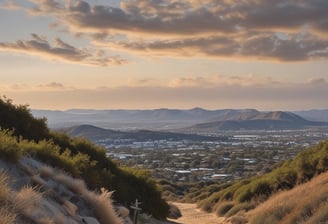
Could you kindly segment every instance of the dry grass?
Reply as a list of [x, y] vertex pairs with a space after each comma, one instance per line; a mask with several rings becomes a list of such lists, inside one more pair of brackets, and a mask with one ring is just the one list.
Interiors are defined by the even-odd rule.
[[1, 209], [0, 207], [0, 224], [14, 224], [16, 220], [16, 214], [7, 209], [6, 207], [2, 207]]
[[118, 206], [120, 207], [116, 207], [117, 212], [120, 216], [124, 218], [129, 216], [130, 212], [129, 209], [126, 208], [122, 206]]
[[53, 224], [53, 223], [50, 218], [45, 216], [46, 215], [42, 209], [40, 205], [43, 199], [42, 194], [36, 191], [35, 188], [29, 187], [26, 186], [16, 193], [11, 195], [9, 198], [11, 203], [12, 204], [14, 209], [17, 213], [22, 215], [28, 219], [33, 221], [38, 224]]
[[55, 174], [54, 169], [52, 167], [48, 166], [42, 166], [39, 170], [41, 177], [49, 178], [54, 176]]
[[0, 172], [0, 204], [4, 203], [5, 202], [7, 197], [9, 193], [8, 182], [8, 176], [5, 171], [1, 169]]
[[306, 223], [309, 224], [328, 223], [328, 202], [327, 202], [319, 208], [318, 209], [312, 217], [308, 219]]
[[91, 205], [98, 220], [101, 224], [105, 224], [109, 223], [114, 224], [123, 224], [123, 222], [121, 218], [119, 218], [117, 214], [113, 208], [111, 201], [111, 197], [112, 193], [104, 189], [103, 188], [101, 194], [97, 194], [93, 192], [87, 191], [82, 194], [82, 197]]
[[328, 195], [328, 172], [315, 178], [311, 181], [305, 184], [296, 187], [289, 191], [280, 192], [264, 203], [259, 206], [248, 214], [251, 224], [257, 224], [268, 223], [272, 224], [279, 223], [289, 224], [298, 223], [327, 223], [328, 219], [327, 211]]
[[27, 186], [23, 188], [18, 192], [14, 194], [11, 194], [11, 196], [9, 198], [15, 209], [22, 212], [23, 213], [25, 213], [32, 208], [36, 206], [40, 203], [42, 199], [42, 195], [33, 188]]
[[83, 180], [77, 179], [75, 179], [67, 175], [62, 174], [58, 174], [53, 177], [53, 179], [59, 183], [63, 184], [64, 185], [74, 192], [74, 193], [79, 194], [83, 194], [86, 190], [87, 192], [87, 188]]
[[[74, 192], [81, 195], [81, 196], [93, 209], [93, 211], [100, 223], [105, 224], [110, 223], [115, 224], [119, 224], [123, 223], [122, 219], [118, 217], [118, 215], [113, 208], [110, 197], [111, 199], [112, 192], [109, 192], [103, 188], [101, 194], [97, 194], [88, 190], [83, 180], [73, 178], [69, 176], [63, 174], [59, 174], [51, 177], [58, 182], [64, 185], [70, 189]], [[68, 206], [68, 210], [72, 210], [73, 215], [76, 211], [72, 206]]]
[[[8, 184], [8, 175], [2, 170], [0, 170], [0, 224], [9, 224], [23, 221], [23, 223], [29, 222], [37, 224], [58, 224], [71, 223], [72, 220], [79, 220], [78, 209], [76, 205], [65, 199], [56, 200], [62, 202], [59, 204], [53, 204], [53, 195], [57, 196], [54, 198], [61, 198], [60, 193], [56, 193], [52, 188], [53, 186], [47, 182], [44, 178], [50, 178], [59, 185], [63, 185], [75, 193], [80, 195], [90, 207], [98, 221], [102, 224], [122, 224], [123, 220], [119, 217], [118, 212], [124, 217], [129, 216], [129, 210], [122, 207], [117, 213], [113, 207], [111, 199], [112, 192], [102, 189], [102, 192], [99, 194], [88, 190], [83, 180], [73, 178], [62, 173], [56, 174], [52, 168], [46, 166], [39, 169], [40, 174], [30, 176], [32, 182], [36, 184], [39, 188], [26, 186], [18, 191], [11, 190]], [[46, 190], [43, 194], [38, 191], [46, 189]], [[35, 174], [35, 172], [30, 172], [27, 174]], [[30, 168], [26, 166], [21, 168]]]

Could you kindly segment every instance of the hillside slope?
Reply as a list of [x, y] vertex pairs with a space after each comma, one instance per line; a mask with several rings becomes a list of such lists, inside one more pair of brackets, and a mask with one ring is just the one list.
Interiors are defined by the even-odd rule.
[[43, 223], [64, 224], [105, 224], [109, 223], [116, 224], [128, 224], [132, 223], [129, 217], [129, 210], [121, 206], [114, 206], [110, 198], [113, 193], [104, 190], [100, 193], [96, 193], [88, 190], [85, 184], [82, 180], [73, 178], [62, 172], [28, 157], [22, 157], [17, 164], [8, 162], [0, 159], [0, 223], [7, 224], [22, 224], [31, 223], [39, 224]]
[[[198, 201], [198, 206], [204, 210], [210, 212], [214, 212], [219, 216], [233, 217], [237, 214], [244, 213], [255, 208], [265, 201], [277, 192], [293, 189], [297, 185], [305, 183], [320, 174], [328, 171], [328, 140], [308, 149], [301, 152], [292, 160], [286, 161], [275, 168], [271, 172], [248, 179], [237, 181], [233, 183], [228, 183], [219, 185], [215, 184], [207, 186], [201, 189], [195, 189], [191, 191], [185, 197], [192, 201]], [[312, 201], [314, 207], [319, 209], [322, 206], [314, 200]]]
[[77, 138], [71, 138], [65, 134], [52, 132], [47, 127], [44, 119], [35, 119], [26, 106], [15, 105], [9, 100], [0, 99], [0, 118], [0, 129], [8, 129], [6, 130], [0, 130], [0, 158], [6, 161], [17, 163], [23, 156], [30, 156], [53, 167], [61, 169], [68, 173], [75, 178], [80, 178], [84, 180], [89, 189], [98, 190], [104, 188], [110, 191], [115, 191], [114, 200], [127, 207], [137, 199], [142, 200], [142, 210], [156, 218], [165, 219], [168, 215], [169, 206], [162, 196], [159, 188], [151, 177], [148, 171], [137, 169], [129, 169], [125, 167], [120, 167], [107, 156], [104, 148], [95, 145], [85, 139]]
[[325, 172], [306, 183], [298, 186], [288, 191], [279, 192], [253, 210], [249, 211], [247, 215], [250, 224], [260, 224], [265, 223], [276, 224], [280, 223], [289, 224], [299, 223], [300, 224], [305, 223], [309, 224], [328, 223], [328, 172]]

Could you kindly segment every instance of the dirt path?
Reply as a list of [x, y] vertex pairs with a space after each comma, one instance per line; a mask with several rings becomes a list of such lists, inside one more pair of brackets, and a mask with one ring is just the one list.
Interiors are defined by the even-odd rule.
[[182, 217], [176, 220], [171, 220], [178, 223], [185, 224], [222, 224], [225, 218], [221, 218], [214, 215], [216, 214], [207, 213], [197, 209], [195, 204], [175, 203], [174, 203], [180, 210], [182, 214]]

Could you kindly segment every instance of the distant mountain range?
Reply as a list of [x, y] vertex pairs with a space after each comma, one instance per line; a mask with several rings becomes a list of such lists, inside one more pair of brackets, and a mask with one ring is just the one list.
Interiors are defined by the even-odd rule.
[[188, 110], [166, 109], [144, 110], [83, 110], [78, 109], [63, 111], [37, 110], [32, 110], [33, 115], [37, 117], [47, 117], [49, 127], [57, 129], [64, 128], [86, 124], [108, 129], [123, 130], [138, 130], [142, 129], [153, 130], [184, 130], [188, 129], [195, 130], [233, 130], [248, 129], [252, 130], [259, 129], [290, 129], [305, 128], [311, 126], [322, 126], [327, 125], [328, 119], [328, 110], [318, 110], [287, 112], [278, 111], [270, 112], [261, 112], [254, 109], [246, 109], [238, 110], [234, 109], [214, 110], [207, 110], [200, 108], [195, 108]]

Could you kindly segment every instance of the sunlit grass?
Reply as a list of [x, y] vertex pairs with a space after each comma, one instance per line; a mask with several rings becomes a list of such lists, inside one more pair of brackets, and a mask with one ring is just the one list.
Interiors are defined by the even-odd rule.
[[328, 208], [328, 173], [324, 173], [305, 184], [298, 186], [291, 190], [278, 193], [249, 213], [250, 221], [251, 224], [257, 224], [268, 223], [272, 224], [279, 223], [289, 224], [298, 223], [324, 223], [328, 221], [327, 206]]

